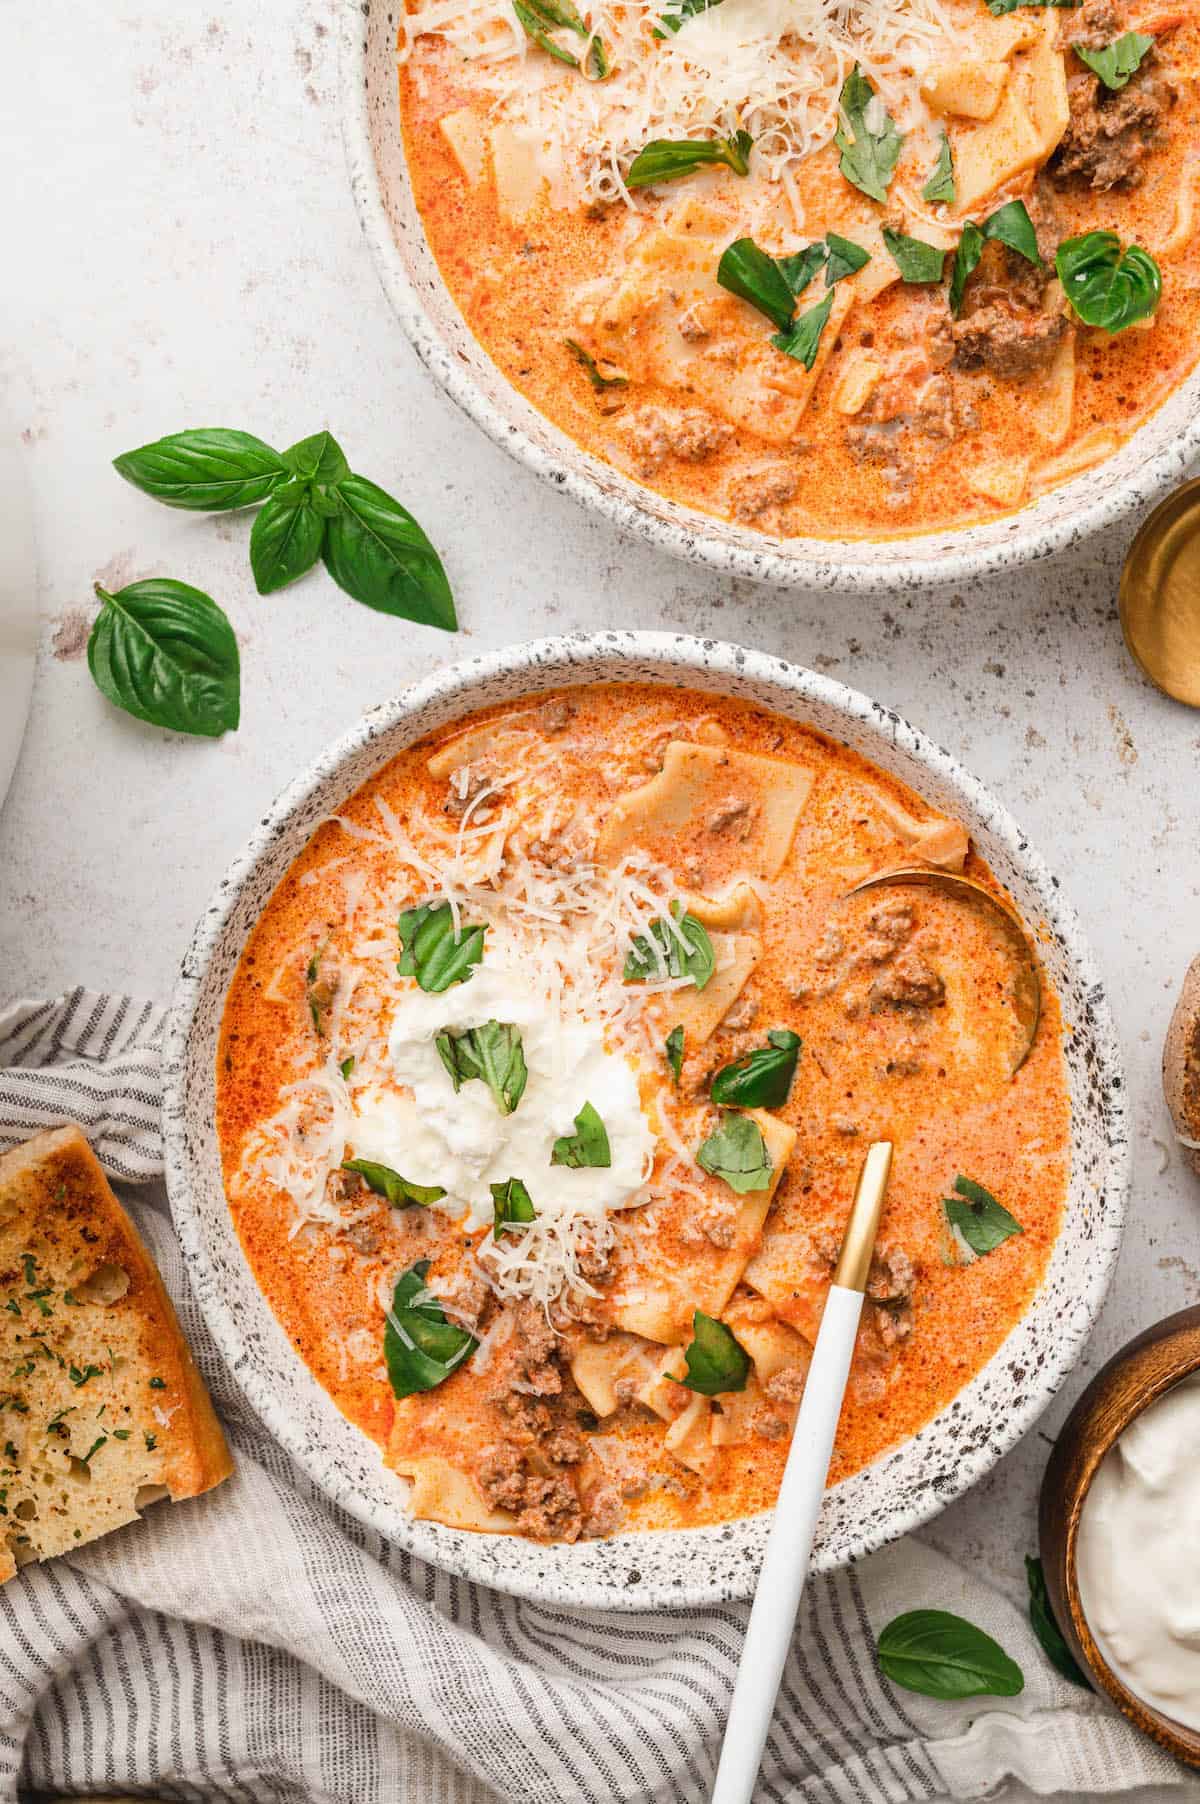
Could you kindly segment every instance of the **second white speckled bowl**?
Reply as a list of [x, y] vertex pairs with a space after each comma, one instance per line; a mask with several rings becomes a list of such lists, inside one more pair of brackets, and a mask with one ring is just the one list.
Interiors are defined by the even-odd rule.
[[566, 1546], [466, 1533], [408, 1517], [405, 1482], [384, 1468], [377, 1448], [345, 1418], [303, 1365], [259, 1289], [240, 1245], [224, 1195], [214, 1124], [216, 1047], [225, 994], [248, 934], [275, 887], [321, 821], [395, 754], [431, 731], [492, 703], [545, 689], [601, 681], [640, 681], [738, 696], [818, 728], [855, 748], [962, 822], [1028, 921], [1039, 925], [1043, 960], [1063, 1003], [1071, 1101], [1072, 1169], [1066, 1215], [1045, 1278], [1029, 1310], [981, 1372], [918, 1434], [828, 1492], [818, 1529], [814, 1567], [828, 1571], [917, 1527], [979, 1479], [1032, 1424], [1074, 1365], [1100, 1307], [1118, 1251], [1128, 1180], [1129, 1154], [1120, 1056], [1106, 1000], [1077, 922], [1053, 878], [1007, 813], [976, 780], [891, 710], [823, 676], [737, 646], [664, 634], [618, 632], [544, 640], [453, 665], [376, 708], [318, 758], [274, 803], [220, 885], [197, 928], [176, 989], [164, 1053], [166, 1169], [174, 1216], [199, 1304], [241, 1387], [268, 1427], [317, 1485], [363, 1522], [425, 1559], [501, 1590], [581, 1606], [637, 1609], [749, 1596], [765, 1544], [767, 1515], [697, 1530], [630, 1535]]

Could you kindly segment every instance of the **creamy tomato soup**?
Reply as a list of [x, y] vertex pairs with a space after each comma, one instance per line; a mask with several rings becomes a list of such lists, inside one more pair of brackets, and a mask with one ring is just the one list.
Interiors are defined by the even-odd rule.
[[1000, 894], [962, 828], [845, 747], [768, 712], [709, 695], [628, 685], [590, 687], [506, 705], [400, 754], [320, 828], [272, 897], [248, 942], [226, 1003], [218, 1060], [218, 1123], [228, 1197], [249, 1261], [288, 1335], [317, 1378], [411, 1484], [415, 1513], [461, 1527], [553, 1538], [722, 1522], [772, 1505], [863, 1149], [875, 1137], [896, 1143], [893, 1175], [831, 1477], [840, 1479], [920, 1427], [986, 1363], [1033, 1296], [1058, 1228], [1068, 1177], [1068, 1105], [1058, 1004], [1047, 987], [1031, 1050], [1011, 937], [991, 911], [944, 889], [855, 885], [903, 865], [963, 872]]
[[467, 0], [410, 0], [400, 28], [400, 112], [415, 195], [432, 250], [466, 321], [511, 382], [587, 450], [674, 500], [776, 535], [885, 536], [994, 518], [1109, 456], [1192, 369], [1200, 346], [1200, 250], [1195, 229], [1200, 153], [1195, 100], [1200, 31], [1191, 7], [1157, 0], [1090, 0], [1076, 8], [938, 0], [593, 0]]

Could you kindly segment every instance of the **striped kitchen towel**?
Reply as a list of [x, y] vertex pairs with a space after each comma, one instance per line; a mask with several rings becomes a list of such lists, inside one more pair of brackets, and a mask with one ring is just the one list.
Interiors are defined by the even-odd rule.
[[[236, 1476], [207, 1497], [150, 1510], [143, 1522], [48, 1565], [29, 1567], [0, 1591], [0, 1799], [95, 1793], [300, 1804], [700, 1804], [707, 1797], [748, 1611], [740, 1605], [613, 1615], [510, 1600], [424, 1565], [332, 1507], [272, 1441], [239, 1394], [192, 1301], [159, 1179], [157, 1072], [162, 1013], [154, 1006], [79, 990], [52, 1003], [18, 1003], [0, 1015], [0, 1148], [67, 1120], [80, 1121], [112, 1177], [143, 1186], [131, 1205], [173, 1296], [236, 1453]], [[1109, 1793], [1185, 1775], [1100, 1703], [1050, 1669], [1017, 1607], [915, 1537], [808, 1588], [756, 1795], [766, 1804], [896, 1804], [909, 1800], [982, 1798], [1012, 1774], [1041, 1794]], [[895, 1613], [921, 1605], [957, 1610], [997, 1636], [1027, 1674], [1022, 1697], [940, 1704], [889, 1687], [872, 1658], [875, 1634]]]

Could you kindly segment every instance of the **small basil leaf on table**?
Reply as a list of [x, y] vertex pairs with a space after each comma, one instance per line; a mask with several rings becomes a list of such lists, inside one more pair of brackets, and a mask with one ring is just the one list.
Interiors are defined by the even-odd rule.
[[1023, 1673], [992, 1637], [957, 1615], [945, 1611], [926, 1609], [905, 1612], [887, 1625], [878, 1637], [878, 1656], [882, 1671], [892, 1682], [904, 1688], [937, 1699], [954, 1700], [983, 1695], [1016, 1696], [1024, 1689]]
[[731, 1115], [724, 1118], [719, 1128], [704, 1141], [697, 1153], [697, 1162], [705, 1172], [722, 1180], [737, 1193], [742, 1194], [769, 1189], [773, 1168], [761, 1130], [756, 1122], [746, 1115]]
[[1153, 36], [1129, 30], [1102, 48], [1092, 49], [1077, 43], [1073, 46], [1076, 56], [1099, 77], [1104, 86], [1111, 91], [1119, 91], [1125, 87], [1155, 43]]
[[729, 137], [680, 141], [650, 140], [636, 156], [625, 179], [628, 188], [639, 188], [684, 177], [703, 166], [724, 165], [740, 176], [747, 176], [753, 140], [746, 131], [739, 131]]
[[90, 633], [87, 650], [88, 667], [97, 686], [116, 706], [150, 724], [198, 736], [216, 737], [238, 726], [240, 706], [240, 668], [237, 641], [226, 615], [208, 595], [183, 583], [162, 577], [131, 584], [114, 594], [95, 584], [95, 590], [103, 605]]
[[554, 1141], [550, 1164], [574, 1168], [610, 1168], [612, 1161], [609, 1141], [603, 1121], [591, 1103], [587, 1101], [574, 1119], [575, 1134], [560, 1136]]
[[391, 1206], [403, 1208], [412, 1205], [425, 1207], [446, 1197], [445, 1189], [436, 1185], [428, 1186], [413, 1183], [387, 1165], [367, 1160], [351, 1159], [342, 1161], [342, 1169], [359, 1175], [371, 1191], [386, 1199]]
[[324, 562], [334, 580], [351, 596], [374, 609], [450, 631], [457, 630], [457, 621], [451, 591], [440, 559], [428, 538], [408, 511], [378, 486], [357, 475], [349, 475], [337, 485], [338, 511], [328, 522], [323, 551]]
[[338, 443], [328, 431], [322, 431], [296, 443], [282, 453], [283, 461], [294, 474], [310, 482], [328, 485], [336, 484], [350, 474], [350, 467]]
[[759, 247], [752, 238], [747, 237], [735, 241], [726, 248], [719, 261], [717, 273], [718, 284], [757, 308], [782, 332], [790, 326], [795, 308], [795, 295], [788, 279], [777, 260]]
[[624, 982], [642, 982], [668, 977], [690, 976], [698, 990], [703, 990], [715, 971], [715, 955], [710, 937], [702, 923], [678, 903], [672, 906], [673, 928], [660, 918], [652, 922], [648, 933], [636, 936], [631, 945], [624, 964], [623, 976]]
[[840, 153], [839, 168], [848, 181], [877, 202], [886, 202], [888, 186], [893, 176], [904, 139], [893, 120], [878, 101], [873, 87], [857, 63], [843, 85], [840, 96], [840, 119], [834, 141]]
[[384, 1356], [393, 1393], [398, 1398], [434, 1389], [447, 1379], [479, 1345], [475, 1337], [463, 1327], [448, 1321], [439, 1302], [425, 1289], [430, 1260], [422, 1260], [413, 1265], [396, 1284], [384, 1334]]
[[563, 343], [584, 370], [591, 385], [598, 394], [612, 388], [628, 386], [629, 378], [624, 372], [618, 372], [607, 375], [602, 372], [595, 358], [583, 346], [573, 339], [567, 338]]
[[773, 335], [770, 342], [778, 350], [802, 363], [810, 372], [815, 362], [821, 339], [832, 309], [833, 293], [830, 288], [822, 302], [798, 317], [788, 331]]
[[683, 1063], [685, 1044], [685, 1031], [682, 1025], [676, 1025], [665, 1038], [665, 1052], [667, 1064], [676, 1085], [680, 1082]]
[[953, 1185], [958, 1197], [944, 1199], [943, 1206], [946, 1217], [952, 1228], [957, 1228], [973, 1252], [980, 1257], [996, 1249], [1008, 1238], [1023, 1233], [1021, 1225], [986, 1188], [960, 1174]]
[[693, 1340], [685, 1350], [686, 1376], [676, 1380], [682, 1387], [708, 1397], [744, 1390], [751, 1367], [750, 1358], [727, 1325], [696, 1309], [693, 1316]]
[[268, 594], [284, 587], [311, 569], [318, 561], [326, 529], [326, 522], [313, 506], [304, 483], [299, 495], [276, 494], [268, 499], [255, 518], [250, 537], [250, 562], [258, 594]]
[[1113, 335], [1156, 312], [1162, 296], [1162, 274], [1152, 255], [1135, 244], [1123, 250], [1116, 232], [1097, 231], [1064, 241], [1058, 248], [1055, 265], [1072, 309], [1084, 324], [1106, 330]]
[[924, 241], [905, 235], [885, 226], [882, 230], [884, 243], [897, 266], [904, 282], [915, 285], [930, 285], [939, 283], [943, 276], [946, 253]]
[[801, 1046], [801, 1039], [791, 1030], [770, 1030], [766, 1047], [753, 1049], [719, 1070], [713, 1078], [710, 1091], [713, 1102], [722, 1105], [749, 1107], [776, 1108], [783, 1106], [787, 1101]]
[[397, 927], [402, 952], [397, 966], [398, 974], [415, 976], [419, 987], [428, 993], [441, 993], [453, 985], [468, 980], [474, 967], [482, 958], [486, 926], [461, 923], [459, 933], [455, 932], [453, 913], [448, 902], [423, 904], [400, 915]]
[[435, 1046], [457, 1093], [464, 1081], [478, 1079], [486, 1084], [499, 1111], [506, 1116], [516, 1109], [527, 1084], [527, 1071], [521, 1035], [517, 1027], [493, 1020], [459, 1033], [446, 1030], [435, 1035]]
[[1091, 1690], [1092, 1686], [1077, 1663], [1057, 1623], [1050, 1604], [1041, 1558], [1026, 1557], [1025, 1564], [1029, 1595], [1029, 1614], [1032, 1627], [1045, 1654], [1057, 1671], [1070, 1682], [1082, 1688]]
[[953, 204], [956, 198], [956, 186], [952, 151], [947, 132], [942, 128], [938, 154], [933, 170], [922, 191], [922, 197], [926, 202]]
[[499, 1242], [505, 1229], [523, 1228], [536, 1221], [536, 1213], [527, 1188], [520, 1179], [513, 1177], [501, 1183], [493, 1183], [489, 1186], [493, 1200], [494, 1217], [493, 1238]]
[[122, 477], [152, 497], [168, 505], [198, 511], [224, 511], [254, 505], [264, 500], [292, 474], [282, 456], [256, 437], [242, 432], [211, 428], [191, 430], [171, 435], [114, 458], [114, 467]]
[[827, 288], [831, 288], [839, 281], [859, 271], [870, 261], [870, 253], [859, 245], [830, 231], [825, 240], [828, 253], [825, 268], [825, 282]]

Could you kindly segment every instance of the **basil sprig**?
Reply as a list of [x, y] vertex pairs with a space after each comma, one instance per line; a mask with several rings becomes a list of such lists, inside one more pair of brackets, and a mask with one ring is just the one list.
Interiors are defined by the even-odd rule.
[[987, 218], [981, 227], [972, 221], [965, 221], [956, 254], [952, 274], [949, 299], [951, 312], [957, 317], [961, 311], [967, 281], [980, 262], [985, 242], [991, 240], [1000, 241], [1038, 268], [1043, 267], [1034, 226], [1024, 202], [1015, 199], [1003, 206]]
[[951, 1228], [957, 1228], [976, 1256], [983, 1256], [999, 1247], [1007, 1239], [1024, 1231], [1020, 1223], [985, 1187], [960, 1174], [955, 1180], [956, 1197], [944, 1199], [943, 1208]]
[[1077, 43], [1073, 46], [1076, 56], [1097, 75], [1105, 87], [1112, 91], [1122, 90], [1140, 67], [1142, 62], [1155, 43], [1153, 36], [1130, 30], [1101, 48], [1091, 49]]
[[1026, 1556], [1025, 1563], [1029, 1595], [1029, 1617], [1036, 1636], [1047, 1657], [1058, 1672], [1070, 1682], [1084, 1689], [1092, 1690], [1092, 1686], [1077, 1663], [1055, 1618], [1050, 1603], [1041, 1559]]
[[[591, 80], [604, 80], [610, 72], [607, 54], [601, 40], [593, 35], [571, 0], [512, 0], [514, 13], [529, 38], [556, 60], [581, 71]], [[567, 30], [589, 41], [585, 61], [581, 63], [579, 57], [558, 43], [550, 34], [557, 30]]]
[[458, 1033], [446, 1029], [435, 1036], [435, 1046], [457, 1094], [463, 1082], [478, 1079], [486, 1084], [500, 1113], [508, 1116], [515, 1110], [525, 1090], [528, 1075], [520, 1032], [516, 1026], [492, 1020]]
[[922, 198], [931, 203], [953, 203], [956, 198], [956, 184], [952, 150], [947, 132], [944, 127], [941, 132], [938, 155], [932, 172], [922, 190]]
[[197, 736], [216, 737], [238, 726], [240, 709], [240, 664], [236, 636], [223, 610], [205, 593], [173, 579], [157, 578], [136, 582], [113, 594], [96, 584], [95, 591], [102, 604], [88, 639], [87, 657], [90, 674], [101, 692], [119, 708], [152, 725]]
[[1156, 312], [1162, 297], [1162, 275], [1156, 260], [1140, 246], [1131, 245], [1123, 250], [1116, 232], [1096, 231], [1063, 242], [1056, 253], [1056, 268], [1069, 302], [1078, 317], [1088, 326], [1100, 328], [1113, 335]]
[[430, 903], [402, 912], [397, 923], [401, 954], [397, 967], [398, 974], [415, 976], [419, 987], [428, 993], [440, 993], [471, 976], [473, 967], [482, 959], [486, 926], [462, 924], [456, 935], [450, 903]]
[[685, 1046], [685, 1031], [682, 1025], [677, 1025], [668, 1034], [664, 1042], [666, 1061], [675, 1085], [679, 1084], [683, 1065]]
[[523, 1229], [536, 1220], [536, 1212], [527, 1188], [520, 1178], [513, 1177], [501, 1183], [490, 1183], [494, 1214], [493, 1239], [498, 1242], [506, 1229]]
[[839, 122], [834, 141], [840, 153], [839, 166], [843, 175], [862, 192], [881, 203], [886, 201], [888, 188], [896, 167], [904, 140], [893, 119], [879, 105], [871, 107], [876, 98], [874, 88], [857, 63], [842, 87], [839, 102], [843, 123]]
[[915, 285], [931, 285], [939, 283], [943, 278], [946, 252], [923, 241], [885, 226], [881, 230], [884, 243], [900, 271], [904, 283]]
[[1025, 1688], [1021, 1669], [988, 1634], [960, 1616], [940, 1610], [918, 1609], [901, 1614], [886, 1626], [877, 1638], [880, 1669], [894, 1684], [934, 1699], [955, 1700], [981, 1695], [1016, 1696]]
[[425, 533], [402, 505], [376, 485], [353, 473], [339, 445], [327, 431], [312, 435], [280, 453], [249, 434], [223, 429], [198, 429], [169, 436], [117, 457], [113, 465], [127, 481], [167, 505], [210, 513], [262, 505], [250, 536], [251, 566], [259, 593], [270, 593], [299, 578], [322, 558], [332, 579], [353, 598], [379, 611], [451, 631], [457, 628], [454, 603], [442, 563]]
[[609, 1139], [602, 1119], [590, 1102], [586, 1102], [574, 1119], [575, 1133], [556, 1138], [551, 1155], [551, 1164], [574, 1168], [610, 1168], [612, 1163]]
[[478, 1341], [467, 1329], [448, 1321], [437, 1299], [425, 1294], [430, 1260], [417, 1261], [396, 1283], [384, 1337], [384, 1357], [393, 1393], [398, 1398], [432, 1390], [446, 1380], [478, 1346]]
[[744, 1390], [751, 1367], [750, 1358], [727, 1325], [697, 1309], [693, 1316], [691, 1344], [685, 1349], [686, 1376], [676, 1380], [682, 1387], [708, 1397]]
[[677, 901], [671, 910], [675, 924], [674, 929], [659, 917], [651, 923], [648, 933], [635, 936], [624, 962], [623, 976], [624, 982], [644, 982], [665, 976], [672, 977], [690, 976], [698, 990], [703, 990], [715, 971], [715, 955], [711, 940], [703, 924]]
[[776, 1108], [783, 1106], [788, 1098], [801, 1046], [801, 1038], [789, 1029], [769, 1030], [767, 1046], [753, 1049], [719, 1070], [712, 1080], [710, 1092], [713, 1102], [725, 1106]]
[[391, 1206], [403, 1208], [413, 1205], [425, 1207], [445, 1197], [445, 1189], [436, 1185], [426, 1186], [413, 1183], [387, 1165], [367, 1160], [351, 1159], [342, 1161], [342, 1169], [355, 1173], [361, 1177], [371, 1191], [385, 1198]]
[[626, 177], [627, 188], [638, 188], [678, 179], [704, 166], [723, 165], [742, 177], [749, 175], [749, 158], [753, 143], [750, 133], [740, 130], [729, 137], [680, 141], [650, 140], [636, 156]]
[[770, 1188], [773, 1168], [763, 1135], [757, 1123], [748, 1116], [735, 1114], [724, 1117], [720, 1126], [703, 1143], [696, 1154], [697, 1162], [704, 1171], [722, 1180], [739, 1195]]

